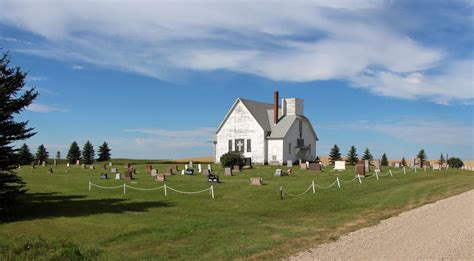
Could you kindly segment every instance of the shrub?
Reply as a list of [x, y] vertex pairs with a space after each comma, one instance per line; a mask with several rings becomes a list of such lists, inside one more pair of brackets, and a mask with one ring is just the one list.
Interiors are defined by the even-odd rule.
[[454, 157], [450, 157], [452, 158], [449, 158], [447, 162], [450, 167], [453, 168], [460, 168], [464, 165], [462, 160], [458, 158]]
[[221, 156], [220, 160], [223, 167], [232, 167], [236, 165], [240, 166], [238, 167], [243, 167], [244, 163], [244, 159], [242, 154], [239, 152], [233, 151], [235, 152], [229, 152]]

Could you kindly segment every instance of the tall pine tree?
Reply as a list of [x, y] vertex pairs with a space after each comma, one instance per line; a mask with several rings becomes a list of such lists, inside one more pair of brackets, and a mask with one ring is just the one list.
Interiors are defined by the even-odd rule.
[[81, 152], [79, 147], [76, 141], [74, 141], [70, 146], [67, 156], [67, 159], [70, 164], [75, 164], [77, 160], [80, 160], [81, 158]]
[[93, 147], [89, 140], [84, 144], [82, 154], [83, 162], [86, 164], [92, 164], [94, 160], [95, 152]]
[[111, 149], [108, 147], [108, 143], [106, 142], [104, 142], [99, 148], [98, 153], [99, 151], [98, 157], [98, 161], [109, 161], [111, 157], [111, 152], [110, 154]]
[[351, 146], [351, 147], [348, 153], [346, 158], [346, 162], [350, 165], [355, 165], [358, 161], [358, 155], [357, 155], [355, 146]]
[[385, 153], [382, 155], [381, 162], [381, 166], [388, 166], [389, 164], [388, 159], [386, 154]]
[[335, 160], [336, 161], [342, 160], [342, 159], [341, 155], [340, 150], [336, 144], [335, 144], [331, 150], [329, 154], [329, 158], [331, 163], [334, 164]]
[[405, 167], [406, 166], [407, 166], [406, 162], [405, 157], [403, 157], [401, 163], [401, 165]]
[[40, 164], [44, 161], [45, 162], [49, 158], [49, 154], [46, 149], [44, 145], [42, 144], [38, 147], [36, 155], [36, 159]]
[[425, 160], [427, 159], [426, 154], [424, 149], [421, 149], [418, 154], [417, 157], [420, 161], [420, 167], [422, 168], [424, 165]]
[[373, 157], [368, 148], [365, 149], [367, 150], [365, 150], [363, 155], [362, 160], [373, 160]]
[[440, 164], [442, 165], [445, 161], [445, 159], [443, 153], [441, 153], [440, 158]]
[[57, 151], [56, 156], [56, 160], [60, 161], [59, 160], [61, 159], [61, 155], [60, 151]]
[[30, 165], [34, 160], [34, 156], [31, 152], [27, 144], [23, 144], [20, 148], [18, 152], [18, 163], [21, 165]]
[[4, 217], [15, 205], [17, 197], [25, 192], [24, 188], [24, 183], [20, 177], [15, 174], [14, 167], [19, 164], [17, 153], [17, 149], [14, 149], [13, 143], [17, 141], [24, 140], [29, 138], [36, 134], [33, 128], [28, 127], [28, 122], [19, 122], [15, 121], [15, 117], [33, 102], [38, 94], [34, 88], [30, 89], [24, 89], [26, 73], [22, 72], [19, 67], [13, 68], [8, 65], [10, 61], [7, 54], [0, 58], [0, 218]]

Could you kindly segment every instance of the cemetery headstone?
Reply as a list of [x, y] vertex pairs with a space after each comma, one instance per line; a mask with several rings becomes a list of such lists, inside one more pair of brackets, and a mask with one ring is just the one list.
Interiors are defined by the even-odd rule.
[[245, 157], [244, 160], [244, 166], [247, 168], [252, 168], [252, 162], [251, 157]]
[[212, 165], [210, 164], [209, 163], [207, 169], [212, 172]]
[[89, 168], [92, 170], [96, 169], [95, 168], [92, 164]]
[[189, 165], [188, 163], [190, 169], [193, 169], [194, 165], [193, 167], [193, 161], [189, 161]]
[[357, 164], [356, 167], [356, 171], [358, 176], [365, 176], [365, 165], [363, 164]]
[[290, 168], [293, 166], [293, 161], [292, 160], [288, 160], [287, 163], [287, 167]]
[[302, 162], [303, 163], [301, 158], [300, 160], [299, 158], [299, 163], [298, 163], [301, 167]]
[[158, 170], [157, 169], [153, 169], [150, 171], [150, 175], [153, 176], [157, 176], [158, 172]]
[[67, 163], [67, 167], [69, 168], [70, 167], [70, 163]]
[[401, 167], [401, 163], [399, 162], [395, 162], [394, 167], [398, 169], [399, 168]]
[[334, 169], [338, 171], [341, 171], [346, 170], [345, 163], [345, 161], [335, 161], [335, 167]]
[[76, 165], [80, 165], [80, 160], [76, 160]]
[[145, 169], [146, 172], [151, 173], [151, 172], [153, 169], [152, 165], [150, 164], [148, 164]]
[[381, 164], [381, 162], [378, 158], [375, 162], [375, 168], [376, 170], [380, 170]]
[[115, 173], [115, 180], [120, 180], [121, 178], [121, 174], [119, 173]]
[[306, 166], [308, 170], [309, 166], [310, 162], [308, 161], [306, 161]]
[[107, 173], [101, 173], [100, 178], [101, 179], [107, 179]]
[[181, 172], [181, 175], [185, 175], [185, 171], [184, 168]]
[[124, 179], [129, 180], [133, 179], [133, 171], [130, 167], [129, 169], [125, 171], [124, 178]]
[[42, 161], [42, 165], [43, 167], [46, 166], [46, 162], [44, 161]]
[[321, 165], [318, 163], [310, 163], [309, 166], [309, 170], [314, 171], [321, 171]]
[[203, 176], [207, 176], [211, 175], [211, 171], [208, 169], [204, 169], [202, 173]]
[[239, 173], [240, 171], [240, 167], [238, 165], [234, 165], [236, 166], [233, 166], [233, 172]]
[[156, 176], [155, 180], [161, 182], [165, 182], [166, 180], [166, 175], [160, 174], [156, 175]]
[[53, 159], [53, 163], [56, 167], [58, 164], [57, 163], [57, 159]]
[[50, 175], [51, 174], [53, 173], [53, 169], [51, 167], [49, 170]]
[[202, 173], [202, 165], [200, 164], [198, 164], [198, 172], [201, 173]]
[[117, 168], [111, 168], [111, 173], [113, 174], [117, 173]]
[[251, 177], [250, 180], [250, 185], [257, 186], [261, 186], [263, 183], [263, 179], [259, 177]]
[[128, 169], [130, 169], [131, 165], [132, 164], [128, 163], [124, 166]]
[[82, 168], [85, 169], [86, 167], [86, 165], [84, 164], [82, 164]]
[[111, 162], [109, 162], [109, 167], [112, 167], [113, 165], [113, 163]]
[[366, 173], [370, 171], [369, 164], [369, 160], [364, 160], [364, 164], [365, 170]]
[[302, 170], [306, 170], [307, 168], [307, 167], [306, 163], [302, 163], [301, 162], [300, 167]]
[[189, 169], [189, 168], [188, 164], [185, 164], [185, 169], [184, 167], [185, 170]]
[[228, 167], [224, 169], [224, 174], [227, 176], [233, 176], [232, 169]]
[[286, 176], [284, 172], [283, 173], [282, 169], [276, 169], [274, 176], [279, 177]]
[[173, 168], [169, 168], [168, 167], [167, 172], [164, 173], [164, 175], [169, 176], [173, 175]]

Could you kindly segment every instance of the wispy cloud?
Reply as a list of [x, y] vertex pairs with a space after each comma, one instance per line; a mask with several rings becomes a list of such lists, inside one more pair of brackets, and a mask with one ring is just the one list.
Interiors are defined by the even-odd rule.
[[59, 112], [67, 112], [68, 110], [44, 104], [34, 103], [29, 106], [28, 106], [26, 110], [34, 112], [44, 113]]
[[43, 76], [27, 76], [27, 80], [32, 81], [44, 81], [48, 79], [47, 77]]
[[[445, 48], [426, 45], [384, 21], [382, 13], [390, 9], [391, 1], [375, 0], [307, 1], [277, 2], [272, 1], [252, 2], [239, 1], [143, 2], [138, 3], [73, 1], [67, 4], [54, 0], [38, 2], [22, 1], [5, 1], [3, 7], [6, 11], [0, 21], [41, 36], [46, 40], [46, 44], [34, 49], [26, 48], [22, 51], [37, 55], [98, 65], [172, 81], [178, 71], [195, 70], [202, 71], [225, 70], [252, 74], [274, 80], [303, 82], [332, 79], [348, 81], [354, 87], [367, 89], [373, 94], [408, 99], [425, 99], [438, 103], [469, 102], [474, 99], [472, 88], [472, 60], [454, 60]], [[79, 65], [75, 65], [76, 69], [84, 69]], [[444, 71], [437, 75], [432, 71]]]
[[79, 65], [73, 65], [71, 68], [75, 70], [82, 70], [85, 68], [83, 66]]

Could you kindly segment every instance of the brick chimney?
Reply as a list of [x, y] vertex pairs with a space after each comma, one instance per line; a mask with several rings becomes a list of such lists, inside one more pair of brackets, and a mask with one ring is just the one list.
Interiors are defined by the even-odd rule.
[[274, 93], [274, 125], [277, 125], [278, 121], [279, 99], [279, 93], [280, 92], [276, 91]]

